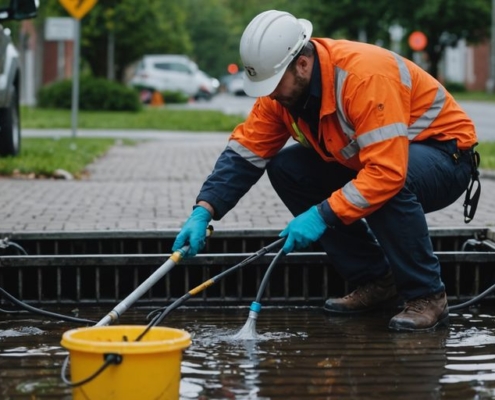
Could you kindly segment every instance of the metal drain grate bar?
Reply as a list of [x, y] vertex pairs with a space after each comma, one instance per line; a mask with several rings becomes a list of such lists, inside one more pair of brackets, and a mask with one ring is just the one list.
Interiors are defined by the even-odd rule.
[[[30, 303], [49, 304], [102, 304], [119, 302], [135, 289], [167, 259], [168, 255], [156, 255], [131, 254], [127, 255], [94, 255], [8, 256], [0, 257], [0, 286], [19, 299]], [[293, 253], [280, 259], [270, 278], [263, 302], [267, 304], [275, 304], [279, 302], [298, 304], [320, 303], [327, 297], [343, 295], [351, 289], [334, 270], [326, 254], [320, 252]], [[138, 303], [143, 304], [152, 304], [175, 300], [196, 286], [244, 260], [250, 254], [244, 253], [218, 254], [201, 255], [184, 260], [156, 284]], [[495, 251], [436, 251], [442, 266], [442, 273], [450, 298], [459, 300], [479, 294], [495, 283]], [[275, 255], [271, 253], [235, 272], [189, 301], [214, 305], [218, 302], [243, 303], [254, 300], [267, 267]]]
[[[89, 254], [162, 254], [170, 252], [174, 240], [178, 232], [173, 230], [163, 231], [122, 231], [82, 232], [37, 232], [15, 233], [0, 233], [0, 240], [5, 238], [22, 246], [29, 255], [66, 255]], [[245, 253], [254, 252], [278, 239], [279, 230], [261, 230], [230, 230], [216, 231], [206, 244], [205, 253]], [[447, 251], [460, 250], [464, 242], [469, 239], [483, 240], [488, 239], [494, 240], [495, 232], [492, 230], [476, 228], [450, 229], [442, 228], [429, 229], [435, 251]], [[9, 255], [20, 254], [13, 249], [9, 252], [2, 251], [0, 247], [0, 255]], [[314, 246], [313, 251], [321, 251], [318, 247]]]

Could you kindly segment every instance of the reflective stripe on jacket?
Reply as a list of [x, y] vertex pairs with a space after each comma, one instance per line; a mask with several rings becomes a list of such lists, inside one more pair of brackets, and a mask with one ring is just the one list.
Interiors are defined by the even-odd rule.
[[357, 177], [332, 195], [328, 200], [331, 209], [344, 223], [348, 224], [370, 214], [401, 190], [406, 179], [409, 142], [433, 138], [440, 141], [456, 139], [459, 149], [468, 149], [476, 143], [475, 129], [471, 120], [439, 82], [414, 63], [388, 50], [372, 45], [352, 41], [313, 38], [321, 68], [322, 92], [318, 138], [312, 135], [308, 125], [302, 120], [294, 121], [287, 109], [268, 97], [258, 98], [245, 122], [236, 127], [230, 138], [229, 147], [251, 163], [261, 168], [282, 148], [290, 136], [303, 145], [314, 147], [321, 157], [328, 162], [336, 161], [358, 171]]

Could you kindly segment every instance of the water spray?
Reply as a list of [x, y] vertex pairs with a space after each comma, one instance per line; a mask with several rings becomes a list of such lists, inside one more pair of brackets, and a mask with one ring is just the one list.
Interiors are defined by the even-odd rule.
[[278, 260], [283, 254], [283, 249], [280, 249], [270, 264], [264, 276], [259, 288], [256, 299], [251, 304], [249, 313], [248, 318], [245, 324], [241, 330], [235, 335], [234, 334], [234, 339], [239, 340], [256, 340], [256, 323], [259, 313], [261, 309], [261, 299], [268, 283], [270, 275]]

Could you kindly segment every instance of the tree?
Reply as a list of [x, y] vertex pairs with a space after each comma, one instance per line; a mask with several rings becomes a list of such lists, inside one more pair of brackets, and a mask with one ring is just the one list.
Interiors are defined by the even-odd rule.
[[343, 38], [351, 40], [362, 40], [370, 43], [374, 43], [380, 40], [388, 42], [388, 26], [387, 22], [389, 17], [390, 1], [386, 0], [344, 0], [324, 2], [317, 0], [307, 0], [302, 10], [303, 14], [314, 24], [314, 32], [313, 36]]
[[471, 0], [467, 1], [449, 0], [420, 0], [413, 2], [392, 2], [390, 5], [393, 10], [391, 17], [404, 27], [409, 34], [415, 31], [421, 31], [428, 37], [428, 43], [425, 50], [430, 64], [429, 71], [433, 76], [437, 77], [439, 63], [447, 47], [456, 45], [462, 38], [472, 44], [478, 43], [489, 37], [490, 33], [491, 9], [491, 0]]
[[123, 1], [115, 0], [100, 0], [87, 16], [83, 19], [81, 49], [83, 58], [87, 61], [94, 76], [105, 77], [107, 72], [107, 42], [110, 30], [114, 32], [115, 42], [115, 72], [117, 80], [124, 81], [125, 68], [145, 54], [152, 53], [175, 53], [186, 54], [191, 53], [192, 47], [189, 36], [185, 28], [185, 21], [186, 15], [179, 0], [169, 0], [165, 2], [158, 0], [127, 0]]
[[240, 65], [239, 44], [242, 34], [246, 26], [254, 16], [263, 11], [271, 9], [276, 9], [290, 11], [299, 9], [293, 4], [299, 4], [288, 0], [183, 0], [182, 4], [187, 14], [186, 26], [194, 47], [193, 51], [194, 57], [200, 68], [215, 76], [221, 76], [227, 73], [227, 64], [234, 63]]
[[[177, 53], [190, 55], [201, 68], [215, 76], [219, 76], [226, 72], [225, 68], [230, 63], [240, 64], [239, 43], [243, 30], [252, 18], [260, 12], [271, 9], [285, 10], [300, 18], [308, 18], [314, 25], [313, 36], [358, 39], [388, 47], [390, 43], [389, 26], [396, 24], [402, 25], [406, 33], [404, 42], [410, 33], [417, 30], [422, 31], [429, 38], [426, 50], [430, 64], [429, 72], [437, 76], [439, 63], [447, 46], [453, 46], [461, 39], [465, 39], [470, 43], [477, 43], [489, 36], [491, 0], [419, 0], [415, 2], [380, 0], [306, 0], [302, 2], [281, 0], [99, 0], [95, 6], [82, 20], [82, 58], [94, 75], [105, 77], [107, 72], [107, 43], [110, 31], [114, 33], [116, 75], [119, 80], [123, 80], [126, 67], [146, 53]], [[46, 16], [68, 15], [57, 0], [43, 0], [36, 24], [42, 24]]]
[[186, 28], [191, 40], [193, 48], [193, 58], [201, 69], [213, 76], [219, 77], [227, 73], [227, 64], [238, 62], [238, 33], [236, 27], [236, 22], [232, 12], [225, 4], [225, 0], [210, 0], [206, 1], [190, 0], [186, 0], [182, 2], [187, 13]]
[[[379, 41], [386, 46], [390, 43], [388, 28], [396, 23], [402, 26], [406, 33], [404, 40], [414, 31], [421, 31], [428, 37], [428, 44], [425, 50], [429, 60], [429, 71], [433, 76], [438, 77], [438, 66], [446, 48], [457, 44], [460, 39], [465, 39], [468, 43], [475, 44], [489, 37], [490, 23], [491, 0], [471, 0], [467, 1], [451, 0], [419, 0], [414, 2], [381, 0], [343, 0], [327, 2], [322, 2], [318, 0], [307, 0], [305, 4], [305, 12], [314, 23], [316, 35], [324, 36], [343, 37], [350, 39], [359, 39], [366, 38], [366, 42], [375, 43]], [[407, 56], [411, 56], [410, 51]]]

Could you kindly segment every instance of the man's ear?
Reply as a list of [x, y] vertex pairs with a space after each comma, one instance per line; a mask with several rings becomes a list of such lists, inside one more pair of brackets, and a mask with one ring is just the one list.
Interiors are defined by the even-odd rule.
[[301, 55], [296, 61], [296, 66], [298, 70], [298, 71], [301, 75], [305, 76], [309, 73], [310, 74], [312, 70], [312, 65], [314, 64], [310, 61], [312, 61], [309, 57]]

